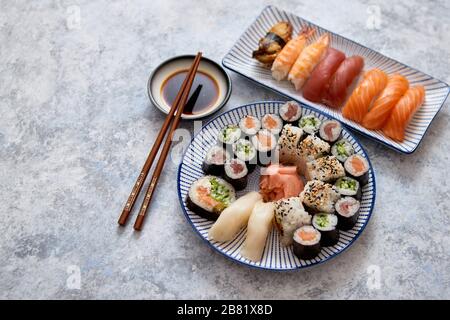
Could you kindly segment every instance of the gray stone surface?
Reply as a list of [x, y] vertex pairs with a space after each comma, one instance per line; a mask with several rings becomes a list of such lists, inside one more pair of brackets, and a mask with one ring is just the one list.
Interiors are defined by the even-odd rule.
[[[242, 32], [269, 1], [45, 1], [0, 1], [0, 183], [0, 298], [89, 298], [296, 298], [364, 298], [450, 298], [450, 247], [449, 154], [450, 142], [448, 102], [432, 124], [421, 146], [413, 155], [401, 155], [362, 137], [377, 173], [378, 194], [373, 217], [363, 234], [349, 250], [330, 262], [301, 272], [277, 273], [251, 269], [232, 262], [211, 250], [193, 231], [183, 216], [176, 195], [176, 161], [168, 161], [143, 232], [135, 233], [130, 225], [123, 229], [117, 227], [116, 221], [131, 187], [164, 118], [149, 102], [146, 91], [147, 76], [159, 62], [174, 55], [201, 51], [219, 62]], [[297, 1], [279, 0], [277, 5], [448, 82], [450, 43], [449, 1], [342, 1]], [[232, 73], [234, 90], [226, 109], [249, 102], [280, 97]], [[379, 28], [371, 28], [371, 12], [381, 11]], [[76, 277], [79, 270], [81, 282], [78, 290]], [[380, 284], [372, 280], [379, 273]], [[192, 130], [188, 122], [182, 126]]]

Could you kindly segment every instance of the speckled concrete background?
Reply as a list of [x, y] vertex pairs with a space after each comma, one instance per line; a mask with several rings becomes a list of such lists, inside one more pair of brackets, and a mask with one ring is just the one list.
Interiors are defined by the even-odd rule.
[[[328, 263], [301, 272], [281, 273], [253, 270], [227, 260], [207, 247], [185, 221], [176, 196], [176, 162], [168, 161], [143, 233], [134, 233], [131, 226], [120, 230], [115, 222], [164, 117], [149, 102], [146, 91], [147, 76], [159, 62], [174, 55], [201, 51], [219, 62], [242, 32], [269, 1], [82, 1], [6, 1], [0, 1], [0, 232], [0, 298], [108, 298], [342, 298], [450, 298], [450, 215], [449, 156], [450, 142], [448, 101], [433, 123], [422, 144], [412, 156], [401, 155], [362, 137], [377, 173], [378, 196], [373, 217], [365, 231], [352, 248]], [[450, 5], [448, 1], [345, 1], [282, 1], [275, 4], [448, 82], [450, 65]], [[226, 109], [256, 100], [279, 99], [275, 95], [232, 73], [234, 91]]]

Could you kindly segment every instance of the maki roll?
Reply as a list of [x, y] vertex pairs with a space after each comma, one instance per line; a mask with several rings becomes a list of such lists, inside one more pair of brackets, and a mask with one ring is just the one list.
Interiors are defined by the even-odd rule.
[[339, 199], [336, 203], [335, 207], [337, 214], [338, 219], [338, 223], [337, 227], [341, 230], [345, 231], [349, 230], [353, 228], [357, 221], [359, 216], [360, 202], [354, 198], [350, 197], [346, 197]]
[[293, 249], [294, 253], [298, 259], [307, 260], [315, 258], [319, 254], [321, 250], [320, 239], [321, 241], [321, 233], [312, 226], [302, 226], [294, 232], [293, 241]]
[[298, 145], [302, 139], [304, 134], [302, 129], [296, 126], [290, 124], [286, 124], [283, 128], [280, 138], [278, 139], [279, 161], [283, 163], [290, 163], [295, 164], [298, 160]]
[[303, 140], [299, 142], [295, 152], [298, 156], [295, 162], [300, 173], [304, 174], [306, 169], [306, 164], [310, 161], [314, 160], [329, 154], [330, 150], [330, 145], [326, 142], [318, 137], [314, 135], [307, 135]]
[[338, 141], [332, 146], [331, 151], [332, 155], [336, 156], [336, 158], [340, 161], [344, 163], [347, 159], [347, 158], [355, 153], [354, 149], [352, 145], [349, 141], [345, 139], [342, 139]]
[[247, 185], [247, 179], [248, 170], [245, 162], [237, 158], [236, 159], [232, 159], [226, 162], [224, 166], [225, 174], [224, 176], [226, 181], [228, 181], [234, 187], [236, 191], [239, 191], [245, 189]]
[[226, 148], [227, 151], [231, 152], [231, 148], [232, 144], [236, 142], [237, 140], [241, 138], [241, 132], [240, 128], [236, 125], [232, 124], [226, 126], [221, 129], [218, 136], [218, 140], [222, 143], [223, 147]]
[[321, 246], [333, 246], [338, 242], [339, 238], [339, 231], [336, 227], [338, 223], [338, 217], [334, 214], [323, 213], [319, 213], [314, 215], [312, 222], [312, 226], [321, 232], [321, 237], [320, 242]]
[[348, 175], [349, 176], [359, 181], [361, 187], [367, 184], [369, 179], [369, 164], [367, 160], [362, 156], [358, 154], [355, 154], [347, 158], [348, 159], [344, 163], [344, 167]]
[[277, 144], [277, 141], [274, 135], [270, 131], [266, 129], [261, 129], [257, 134], [253, 136], [251, 140], [257, 151], [258, 164], [262, 166], [268, 166], [272, 161], [272, 157], [275, 153], [275, 149]]
[[318, 180], [326, 182], [333, 182], [337, 179], [345, 176], [345, 172], [344, 168], [337, 158], [333, 156], [325, 156], [312, 161], [306, 163], [306, 168], [305, 177], [308, 181], [311, 180]]
[[246, 115], [246, 116], [242, 118], [239, 122], [239, 127], [243, 134], [248, 137], [248, 136], [252, 136], [256, 134], [260, 129], [261, 127], [261, 123], [259, 119], [251, 115]]
[[335, 120], [326, 120], [320, 125], [319, 132], [320, 137], [324, 140], [328, 142], [332, 143], [338, 140], [341, 135], [342, 131], [342, 126], [340, 122]]
[[302, 117], [299, 121], [299, 127], [303, 129], [307, 134], [315, 134], [318, 132], [321, 125], [321, 120], [315, 116], [313, 115], [307, 115]]
[[336, 181], [335, 186], [337, 190], [341, 196], [349, 196], [354, 197], [359, 200], [360, 199], [362, 194], [359, 182], [356, 180], [352, 178], [348, 177], [343, 177], [341, 178], [340, 178]]
[[313, 180], [308, 182], [305, 186], [303, 191], [300, 196], [302, 199], [306, 210], [310, 213], [330, 213], [334, 212], [335, 208], [335, 202], [341, 197], [333, 185], [317, 180]]
[[222, 211], [235, 201], [235, 191], [232, 185], [226, 181], [218, 177], [212, 176], [204, 176], [195, 181], [190, 187], [186, 201], [187, 207], [192, 211], [202, 217], [211, 220], [216, 220]]
[[230, 159], [229, 153], [223, 148], [219, 146], [213, 146], [208, 150], [205, 158], [202, 165], [202, 169], [206, 174], [220, 176], [224, 173], [224, 165], [226, 161]]
[[262, 128], [267, 130], [271, 132], [272, 134], [277, 135], [280, 133], [283, 127], [283, 123], [281, 119], [278, 115], [274, 114], [267, 114], [263, 116], [261, 120]]
[[251, 172], [255, 169], [257, 162], [257, 153], [256, 149], [253, 144], [249, 141], [244, 139], [238, 139], [233, 145], [233, 152], [236, 157], [241, 160], [245, 162], [246, 165], [249, 172]]
[[293, 101], [289, 101], [285, 103], [280, 107], [279, 112], [280, 116], [285, 123], [293, 123], [297, 122], [300, 118], [302, 114], [302, 111], [301, 107], [297, 102]]

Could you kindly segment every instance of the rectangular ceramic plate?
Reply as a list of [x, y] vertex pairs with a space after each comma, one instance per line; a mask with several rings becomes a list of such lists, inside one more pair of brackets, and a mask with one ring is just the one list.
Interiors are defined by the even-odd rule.
[[[411, 153], [415, 151], [432, 121], [444, 103], [449, 93], [449, 86], [443, 82], [406, 65], [385, 56], [377, 52], [320, 27], [293, 14], [281, 10], [273, 6], [267, 6], [238, 40], [225, 57], [222, 62], [225, 67], [264, 86], [290, 98], [305, 104], [342, 122], [349, 127], [368, 137], [384, 144], [400, 152]], [[328, 32], [331, 36], [331, 46], [344, 52], [347, 56], [356, 55], [362, 56], [365, 61], [364, 71], [377, 67], [389, 74], [398, 73], [406, 77], [412, 85], [423, 85], [427, 91], [424, 105], [418, 111], [407, 128], [405, 140], [400, 143], [388, 138], [380, 131], [369, 130], [350, 120], [343, 118], [340, 111], [329, 108], [324, 105], [311, 102], [303, 98], [301, 94], [295, 90], [292, 84], [287, 81], [277, 81], [272, 78], [270, 70], [252, 58], [252, 51], [258, 47], [258, 42], [275, 23], [288, 20], [293, 25], [294, 31], [296, 35], [303, 26], [313, 26], [316, 30], [312, 40], [314, 41], [323, 33]]]

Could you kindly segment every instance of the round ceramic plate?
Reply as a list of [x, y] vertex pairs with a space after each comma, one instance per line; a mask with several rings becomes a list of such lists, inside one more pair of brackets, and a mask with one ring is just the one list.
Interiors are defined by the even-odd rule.
[[[349, 247], [360, 235], [369, 221], [375, 203], [376, 190], [374, 172], [367, 154], [358, 140], [344, 127], [342, 135], [351, 142], [356, 152], [366, 158], [370, 164], [369, 183], [363, 187], [359, 219], [354, 228], [348, 231], [340, 231], [339, 241], [335, 246], [323, 247], [320, 253], [316, 258], [309, 260], [300, 260], [293, 253], [292, 246], [284, 247], [280, 241], [280, 235], [274, 227], [268, 236], [261, 262], [253, 262], [240, 255], [240, 249], [246, 237], [246, 229], [242, 230], [232, 241], [224, 242], [209, 241], [207, 232], [214, 223], [197, 215], [188, 209], [186, 205], [186, 198], [189, 188], [193, 182], [205, 174], [201, 169], [202, 163], [208, 149], [217, 142], [217, 136], [220, 129], [228, 124], [237, 124], [244, 115], [252, 115], [259, 118], [268, 113], [278, 113], [279, 107], [285, 102], [279, 101], [267, 101], [254, 103], [235, 108], [218, 116], [207, 123], [193, 139], [187, 149], [179, 167], [178, 176], [178, 194], [181, 205], [187, 219], [197, 233], [211, 246], [220, 253], [233, 260], [254, 267], [280, 271], [298, 269], [307, 267], [322, 263], [334, 257]], [[249, 175], [248, 185], [246, 189], [236, 193], [238, 197], [250, 191], [259, 190], [259, 169]], [[326, 116], [303, 105], [303, 115], [313, 114], [322, 120], [330, 119]]]

